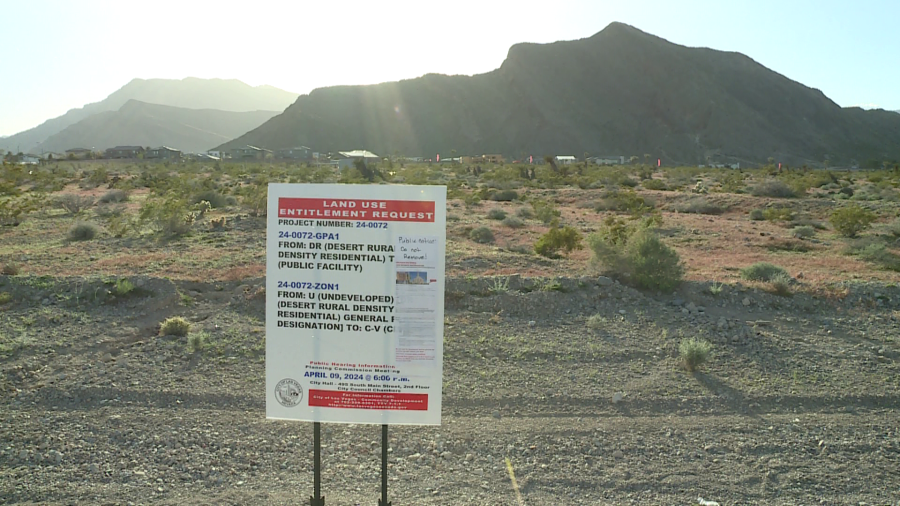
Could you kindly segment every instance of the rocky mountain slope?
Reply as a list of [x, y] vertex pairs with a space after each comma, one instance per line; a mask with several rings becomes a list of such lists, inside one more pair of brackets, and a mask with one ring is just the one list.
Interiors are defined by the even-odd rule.
[[18, 146], [21, 151], [38, 153], [42, 151], [52, 151], [51, 147], [42, 145], [45, 140], [72, 125], [95, 114], [118, 110], [130, 100], [136, 100], [154, 104], [195, 109], [213, 109], [236, 112], [265, 111], [281, 111], [296, 99], [297, 94], [269, 86], [252, 87], [238, 80], [186, 78], [181, 80], [163, 79], [135, 79], [99, 102], [88, 104], [81, 108], [72, 109], [63, 115], [46, 121], [37, 127], [18, 133], [0, 141], [0, 147]]
[[191, 109], [152, 104], [130, 99], [120, 109], [95, 114], [78, 122], [51, 136], [40, 145], [44, 151], [61, 152], [74, 147], [88, 147], [100, 151], [119, 145], [137, 145], [155, 147], [164, 145], [188, 152], [203, 152], [223, 142], [258, 126], [277, 114], [277, 111], [261, 111], [237, 112], [209, 109]]
[[251, 144], [274, 149], [304, 144], [325, 152], [360, 146], [380, 154], [432, 155], [499, 153], [518, 158], [548, 154], [642, 155], [647, 153], [668, 163], [702, 163], [707, 159], [760, 162], [770, 157], [793, 164], [891, 158], [900, 157], [900, 117], [883, 110], [842, 109], [823, 94], [772, 71], [742, 54], [679, 46], [621, 23], [614, 23], [590, 38], [547, 44], [519, 44], [512, 47], [502, 65], [496, 71], [474, 76], [427, 75], [420, 78], [371, 86], [343, 86], [318, 89], [301, 97], [281, 115], [224, 146]]

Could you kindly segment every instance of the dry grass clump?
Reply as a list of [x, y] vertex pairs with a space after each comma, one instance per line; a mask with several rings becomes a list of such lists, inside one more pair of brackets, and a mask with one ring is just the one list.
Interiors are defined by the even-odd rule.
[[187, 335], [192, 325], [184, 317], [172, 317], [163, 321], [160, 328], [161, 335], [168, 336], [177, 336], [182, 337]]

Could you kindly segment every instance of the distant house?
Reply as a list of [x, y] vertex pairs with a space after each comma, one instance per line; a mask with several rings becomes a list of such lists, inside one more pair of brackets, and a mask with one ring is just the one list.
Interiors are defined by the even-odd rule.
[[107, 149], [105, 152], [106, 158], [117, 159], [131, 159], [136, 158], [145, 153], [145, 149], [141, 146], [116, 146], [116, 147]]
[[179, 160], [182, 158], [182, 151], [166, 146], [156, 148], [145, 151], [145, 158], [152, 159]]
[[205, 153], [200, 153], [196, 154], [188, 155], [191, 159], [198, 161], [219, 161], [220, 157], [211, 154]]
[[567, 165], [575, 163], [577, 160], [575, 156], [567, 155], [561, 155], [555, 157], [556, 162], [561, 165]]
[[92, 150], [85, 148], [73, 148], [65, 151], [66, 157], [77, 158], [86, 158], [92, 156]]
[[313, 153], [311, 149], [304, 146], [296, 147], [280, 149], [275, 151], [275, 157], [281, 159], [308, 160], [313, 159]]
[[41, 158], [38, 156], [30, 154], [23, 154], [19, 159], [19, 164], [26, 165], [36, 165], [41, 162]]
[[497, 154], [482, 154], [484, 155], [469, 156], [465, 156], [460, 158], [461, 162], [465, 164], [472, 164], [487, 163], [502, 164], [505, 162], [505, 158], [501, 155]]
[[598, 156], [591, 159], [592, 162], [598, 165], [618, 165], [625, 164], [625, 156], [607, 155], [605, 156]]
[[52, 152], [45, 152], [40, 155], [40, 157], [44, 160], [59, 160], [63, 159], [67, 156], [66, 155], [58, 153]]
[[354, 151], [338, 152], [333, 158], [338, 162], [338, 166], [341, 168], [354, 166], [354, 161], [361, 158], [367, 165], [371, 163], [376, 163], [382, 159], [379, 156], [366, 150], [352, 150]]
[[231, 149], [231, 157], [234, 159], [264, 159], [272, 156], [272, 151], [267, 149], [257, 147], [249, 145], [239, 148]]

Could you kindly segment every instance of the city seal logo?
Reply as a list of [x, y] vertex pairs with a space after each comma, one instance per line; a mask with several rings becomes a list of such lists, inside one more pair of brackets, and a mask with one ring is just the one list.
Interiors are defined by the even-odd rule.
[[286, 407], [293, 407], [299, 404], [303, 397], [303, 389], [299, 382], [290, 378], [286, 378], [278, 382], [274, 391], [276, 399], [280, 404]]

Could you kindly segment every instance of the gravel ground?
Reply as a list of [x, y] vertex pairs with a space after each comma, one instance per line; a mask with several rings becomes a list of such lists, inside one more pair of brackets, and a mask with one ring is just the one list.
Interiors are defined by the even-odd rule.
[[[727, 285], [715, 296], [706, 284], [687, 284], [674, 295], [644, 294], [605, 278], [537, 279], [515, 277], [448, 280], [443, 425], [439, 427], [390, 427], [390, 498], [394, 505], [518, 505], [506, 461], [511, 463], [524, 504], [696, 504], [698, 496], [725, 504], [900, 504], [900, 417], [897, 413], [900, 388], [900, 288], [874, 284], [846, 285], [841, 298], [780, 297], [737, 285]], [[301, 504], [312, 494], [312, 424], [266, 421], [264, 413], [264, 280], [216, 284], [182, 283], [156, 278], [132, 278], [136, 290], [117, 296], [113, 286], [93, 280], [1, 276], [0, 289], [13, 297], [0, 307], [0, 503], [13, 504]], [[323, 423], [323, 490], [328, 505], [377, 504], [380, 483], [380, 427]], [[713, 358], [695, 374], [683, 372], [677, 347], [683, 337], [701, 336], [713, 344]], [[194, 332], [186, 338], [158, 337], [158, 322], [176, 314], [190, 319]], [[191, 350], [191, 337], [205, 341], [198, 351]]]

